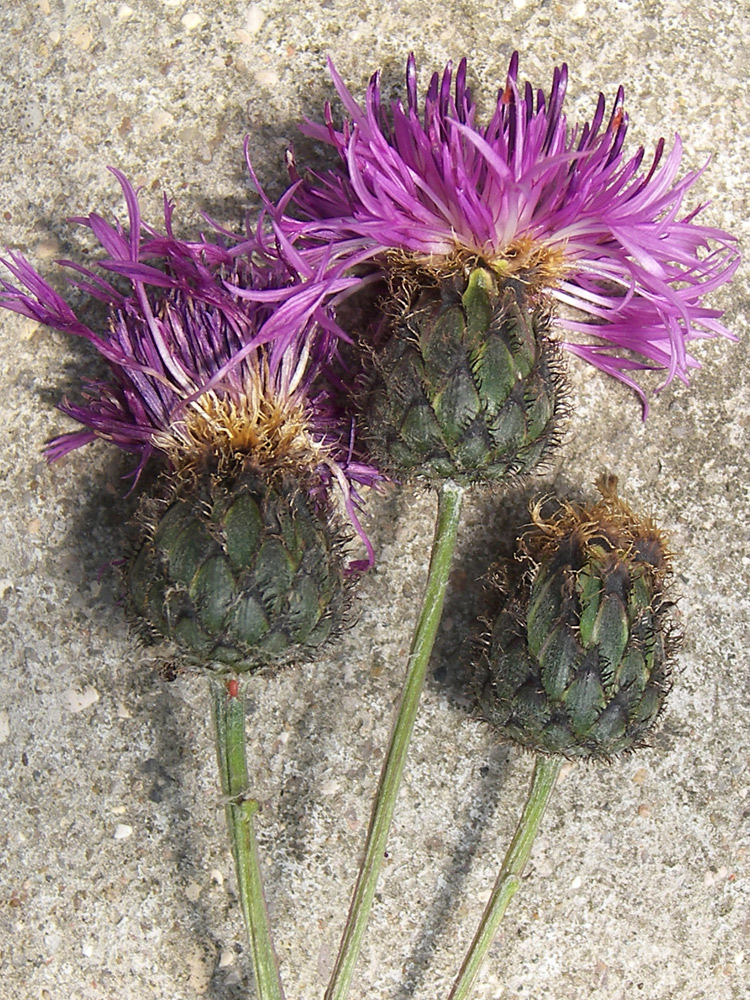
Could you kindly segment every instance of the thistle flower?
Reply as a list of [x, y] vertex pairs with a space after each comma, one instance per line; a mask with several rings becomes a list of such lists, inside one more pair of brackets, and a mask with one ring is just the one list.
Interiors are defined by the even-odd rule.
[[[46, 448], [50, 461], [100, 437], [137, 456], [136, 482], [149, 460], [158, 458], [163, 471], [156, 498], [144, 499], [138, 520], [142, 529], [127, 573], [130, 608], [146, 622], [149, 635], [174, 640], [191, 660], [245, 669], [294, 657], [327, 637], [343, 604], [342, 536], [333, 516], [331, 487], [339, 489], [349, 516], [372, 557], [372, 548], [357, 519], [358, 486], [377, 483], [380, 474], [356, 456], [353, 419], [344, 407], [343, 370], [336, 346], [343, 333], [334, 320], [334, 302], [357, 281], [308, 268], [288, 242], [283, 258], [263, 235], [263, 219], [248, 239], [231, 248], [202, 239], [192, 243], [176, 239], [172, 227], [173, 206], [165, 199], [165, 231], [161, 233], [142, 223], [136, 192], [121, 173], [113, 171], [122, 187], [130, 217], [127, 229], [93, 214], [76, 220], [91, 229], [107, 253], [96, 271], [68, 261], [61, 262], [78, 273], [74, 284], [109, 306], [109, 328], [97, 332], [83, 323], [59, 294], [18, 254], [4, 262], [19, 284], [1, 281], [0, 304], [50, 327], [82, 337], [94, 345], [110, 366], [112, 380], [87, 383], [80, 402], [63, 401], [59, 408], [85, 427], [55, 438]], [[131, 289], [125, 293], [101, 275], [99, 269], [128, 280]]]
[[649, 368], [666, 370], [664, 385], [699, 365], [687, 350], [694, 339], [732, 335], [719, 321], [721, 313], [702, 304], [705, 296], [730, 279], [740, 261], [732, 235], [695, 221], [703, 206], [683, 210], [683, 201], [706, 167], [677, 179], [682, 150], [678, 135], [666, 156], [664, 139], [659, 141], [649, 164], [641, 147], [628, 159], [622, 152], [628, 124], [621, 87], [605, 123], [605, 98], [600, 94], [592, 121], [570, 127], [562, 110], [567, 82], [567, 66], [555, 69], [549, 96], [519, 82], [516, 52], [488, 124], [480, 125], [462, 59], [453, 83], [452, 65], [432, 76], [421, 111], [418, 98], [414, 55], [409, 56], [406, 73], [406, 107], [398, 100], [388, 110], [381, 100], [379, 74], [372, 76], [363, 107], [356, 102], [331, 63], [330, 72], [348, 116], [339, 129], [327, 104], [324, 125], [308, 122], [302, 131], [337, 150], [342, 162], [339, 170], [302, 177], [291, 158], [292, 197], [306, 221], [282, 220], [286, 232], [335, 245], [335, 253], [354, 262], [379, 256], [389, 269], [415, 266], [445, 273], [470, 264], [520, 278], [531, 293], [545, 292], [575, 312], [558, 320], [564, 329], [596, 338], [588, 343], [567, 342], [564, 347], [629, 385], [647, 401], [632, 372]]
[[586, 506], [563, 502], [551, 516], [543, 517], [540, 504], [532, 508], [533, 528], [521, 539], [519, 553], [527, 572], [516, 588], [511, 588], [504, 607], [494, 623], [487, 656], [488, 673], [480, 699], [487, 717], [506, 738], [536, 752], [574, 757], [606, 758], [642, 745], [662, 709], [669, 689], [670, 659], [677, 643], [669, 615], [672, 603], [665, 598], [665, 582], [671, 570], [667, 541], [652, 521], [636, 514], [616, 495], [617, 479], [604, 475], [596, 482], [602, 499]]

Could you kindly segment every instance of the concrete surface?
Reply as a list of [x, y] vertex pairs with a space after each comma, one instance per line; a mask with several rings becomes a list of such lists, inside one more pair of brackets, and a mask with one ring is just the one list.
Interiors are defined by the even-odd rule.
[[[598, 93], [625, 84], [633, 145], [681, 132], [687, 170], [714, 156], [697, 196], [712, 201], [705, 218], [748, 239], [748, 10], [743, 1], [526, 2], [341, 0], [218, 4], [203, 0], [13, 0], [0, 11], [1, 243], [24, 250], [49, 275], [54, 256], [82, 256], [86, 238], [63, 220], [84, 210], [121, 211], [118, 187], [104, 166], [116, 165], [145, 188], [143, 206], [156, 219], [163, 187], [177, 198], [179, 231], [192, 232], [203, 208], [233, 227], [255, 199], [243, 168], [241, 141], [248, 132], [260, 176], [275, 195], [283, 183], [283, 153], [302, 114], [317, 115], [331, 89], [323, 62], [328, 52], [357, 94], [378, 65], [396, 90], [411, 47], [423, 73], [468, 53], [475, 89], [490, 98], [519, 47], [522, 75], [547, 88], [555, 63], [570, 63], [570, 108], [588, 116]], [[45, 439], [69, 425], [52, 404], [91, 370], [93, 351], [9, 314], [1, 314], [0, 422], [3, 529], [0, 539], [0, 767], [0, 994], [8, 1000], [233, 1000], [254, 995], [216, 782], [205, 686], [200, 677], [166, 684], [144, 663], [118, 607], [116, 579], [101, 566], [118, 557], [122, 524], [130, 509], [120, 479], [128, 462], [101, 444], [48, 468], [39, 453]], [[750, 666], [748, 662], [748, 270], [714, 299], [741, 341], [704, 343], [696, 350], [705, 364], [689, 389], [674, 384], [658, 398], [644, 426], [634, 397], [593, 371], [571, 364], [575, 404], [567, 439], [548, 481], [580, 488], [606, 466], [620, 475], [627, 498], [657, 514], [678, 553], [679, 610], [686, 637], [669, 711], [654, 748], [605, 767], [570, 767], [555, 796], [523, 884], [476, 989], [477, 1000], [730, 1000], [750, 996]], [[259, 827], [281, 962], [289, 1000], [321, 997], [334, 954], [398, 691], [432, 532], [433, 497], [406, 492], [371, 502], [369, 523], [380, 561], [361, 587], [358, 623], [321, 663], [253, 683], [249, 717], [253, 786], [265, 804]], [[449, 606], [416, 734], [385, 871], [353, 996], [377, 1000], [439, 1000], [446, 992], [475, 925], [528, 785], [532, 760], [497, 745], [490, 731], [473, 721], [460, 685], [482, 551], [524, 518], [522, 499], [469, 504]]]

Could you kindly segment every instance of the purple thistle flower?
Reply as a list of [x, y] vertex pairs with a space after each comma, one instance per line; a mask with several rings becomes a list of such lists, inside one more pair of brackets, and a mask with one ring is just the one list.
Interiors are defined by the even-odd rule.
[[113, 169], [125, 196], [129, 219], [128, 229], [94, 214], [72, 220], [91, 228], [107, 255], [96, 267], [128, 281], [131, 288], [124, 293], [97, 272], [70, 261], [59, 262], [78, 273], [72, 283], [109, 306], [109, 328], [98, 333], [81, 322], [68, 304], [19, 254], [3, 261], [18, 285], [0, 279], [0, 305], [54, 329], [82, 337], [94, 345], [111, 368], [112, 380], [87, 382], [80, 402], [61, 401], [58, 408], [85, 427], [52, 439], [45, 451], [51, 461], [100, 437], [140, 457], [133, 474], [136, 482], [151, 456], [160, 456], [177, 472], [203, 462], [246, 454], [259, 464], [288, 465], [305, 470], [313, 494], [322, 497], [334, 483], [341, 491], [347, 511], [372, 560], [372, 547], [357, 518], [358, 485], [374, 486], [383, 477], [356, 454], [354, 421], [344, 402], [346, 373], [338, 351], [338, 341], [346, 336], [334, 319], [334, 305], [359, 279], [339, 277], [321, 262], [313, 271], [287, 241], [284, 258], [267, 240], [262, 217], [257, 230], [231, 248], [202, 238], [193, 243], [176, 239], [172, 227], [173, 204], [164, 198], [165, 232], [161, 233], [142, 222], [136, 191], [120, 172]]
[[[706, 167], [676, 180], [682, 152], [679, 136], [666, 156], [664, 140], [659, 141], [651, 162], [644, 165], [643, 147], [627, 160], [622, 151], [628, 123], [620, 87], [605, 128], [605, 98], [600, 94], [592, 122], [569, 127], [562, 111], [567, 81], [567, 66], [555, 70], [549, 97], [518, 82], [518, 57], [515, 53], [489, 124], [481, 126], [466, 80], [466, 59], [461, 61], [453, 83], [452, 65], [433, 75], [420, 113], [414, 55], [407, 59], [406, 106], [395, 101], [388, 111], [381, 100], [378, 73], [371, 78], [363, 107], [357, 104], [331, 63], [333, 82], [349, 116], [337, 130], [328, 104], [323, 125], [308, 122], [302, 131], [338, 150], [341, 169], [301, 178], [291, 156], [292, 198], [306, 220], [281, 219], [286, 234], [333, 245], [336, 257], [358, 262], [390, 250], [439, 270], [442, 262], [478, 261], [502, 276], [519, 276], [536, 291], [544, 290], [580, 315], [559, 319], [565, 329], [598, 338], [594, 343], [565, 343], [567, 348], [632, 387], [646, 403], [644, 393], [629, 372], [653, 368], [666, 370], [665, 385], [676, 376], [686, 382], [689, 369], [700, 365], [687, 351], [688, 341], [720, 335], [736, 339], [719, 321], [722, 312], [703, 306], [703, 297], [730, 279], [740, 262], [735, 239], [727, 232], [694, 221], [704, 205], [684, 212], [683, 199]], [[628, 357], [632, 351], [646, 362]]]

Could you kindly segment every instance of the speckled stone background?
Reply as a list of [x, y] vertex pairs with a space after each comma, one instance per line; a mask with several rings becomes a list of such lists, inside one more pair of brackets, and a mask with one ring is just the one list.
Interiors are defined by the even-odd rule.
[[[332, 91], [324, 64], [328, 52], [358, 95], [377, 66], [388, 89], [398, 94], [407, 52], [415, 50], [423, 75], [467, 53], [475, 91], [491, 99], [517, 47], [523, 75], [546, 89], [560, 60], [570, 63], [569, 112], [589, 116], [600, 89], [611, 98], [623, 82], [631, 119], [630, 148], [681, 132], [685, 171], [713, 158], [694, 198], [712, 201], [704, 218], [748, 238], [750, 24], [744, 0], [576, 0], [457, 0], [216, 3], [206, 0], [12, 0], [0, 10], [0, 242], [23, 251], [49, 276], [57, 256], [85, 259], [91, 243], [65, 217], [86, 211], [122, 211], [118, 186], [105, 167], [114, 164], [141, 186], [146, 216], [158, 222], [162, 188], [177, 200], [177, 231], [195, 233], [202, 209], [232, 227], [258, 202], [243, 166], [242, 139], [247, 133], [258, 174], [273, 196], [283, 190], [283, 154], [302, 115], [316, 116]], [[151, 670], [129, 634], [107, 562], [117, 558], [132, 500], [123, 499], [126, 459], [99, 444], [48, 468], [39, 452], [46, 438], [69, 425], [52, 404], [99, 366], [90, 349], [8, 313], [0, 316], [0, 472], [4, 521], [0, 542], [0, 846], [0, 994], [8, 1000], [235, 1000], [254, 994], [217, 786], [205, 685], [199, 677], [166, 684]], [[750, 685], [748, 603], [748, 274], [746, 266], [715, 299], [740, 342], [709, 342], [696, 348], [705, 365], [688, 388], [674, 384], [658, 397], [645, 426], [635, 397], [594, 371], [571, 365], [575, 405], [564, 446], [544, 485], [580, 490], [605, 466], [620, 475], [627, 498], [657, 514], [678, 555], [679, 610], [686, 639], [669, 711], [653, 749], [604, 767], [567, 767], [523, 882], [481, 977], [476, 1000], [729, 1000], [750, 996]], [[252, 684], [248, 718], [253, 788], [264, 802], [259, 829], [282, 969], [289, 1000], [321, 997], [333, 959], [399, 688], [431, 539], [434, 499], [406, 491], [371, 502], [368, 520], [379, 562], [361, 586], [358, 623], [321, 663]], [[527, 789], [532, 760], [497, 745], [490, 731], [475, 722], [461, 682], [486, 551], [524, 520], [524, 496], [470, 502], [432, 675], [426, 690], [384, 873], [353, 996], [377, 1000], [444, 998], [475, 925]]]

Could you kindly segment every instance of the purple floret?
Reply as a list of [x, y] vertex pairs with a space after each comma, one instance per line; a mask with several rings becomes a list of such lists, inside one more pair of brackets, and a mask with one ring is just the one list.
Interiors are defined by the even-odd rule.
[[77, 273], [72, 283], [109, 306], [109, 329], [97, 332], [80, 321], [65, 300], [20, 255], [12, 254], [4, 262], [17, 284], [0, 279], [0, 305], [54, 329], [80, 336], [92, 343], [110, 366], [111, 380], [86, 383], [79, 402], [62, 401], [59, 408], [86, 428], [56, 437], [45, 449], [51, 461], [100, 437], [139, 457], [135, 480], [153, 454], [173, 459], [169, 445], [185, 420], [190, 406], [210, 392], [220, 400], [239, 401], [262, 370], [264, 384], [281, 404], [301, 405], [319, 460], [315, 470], [313, 492], [325, 493], [334, 483], [342, 492], [347, 511], [368, 549], [368, 563], [373, 551], [357, 519], [358, 485], [372, 486], [383, 478], [357, 454], [354, 420], [343, 387], [344, 372], [338, 349], [344, 334], [335, 321], [335, 303], [360, 283], [355, 278], [338, 276], [322, 264], [313, 268], [295, 254], [291, 241], [284, 256], [264, 233], [265, 219], [259, 220], [257, 230], [231, 245], [202, 238], [192, 243], [175, 238], [172, 227], [172, 204], [165, 199], [165, 231], [161, 233], [142, 222], [136, 191], [119, 171], [113, 170], [122, 188], [128, 208], [129, 226], [111, 225], [96, 213], [73, 220], [90, 228], [107, 254], [93, 270], [69, 261], [59, 262]]
[[536, 247], [552, 265], [545, 291], [576, 312], [559, 318], [562, 328], [598, 338], [595, 343], [568, 343], [564, 346], [644, 394], [630, 373], [642, 367], [666, 370], [665, 385], [676, 376], [686, 381], [689, 369], [699, 364], [686, 350], [689, 340], [732, 335], [719, 321], [721, 312], [703, 307], [703, 297], [730, 279], [740, 262], [735, 239], [727, 232], [694, 221], [704, 205], [685, 212], [682, 201], [705, 167], [677, 179], [682, 150], [679, 136], [668, 154], [661, 139], [649, 163], [642, 147], [628, 159], [622, 153], [628, 123], [621, 87], [607, 118], [604, 96], [600, 95], [592, 121], [570, 127], [562, 110], [567, 82], [567, 66], [555, 69], [549, 96], [519, 83], [516, 52], [489, 124], [478, 124], [476, 107], [466, 82], [466, 59], [462, 60], [453, 81], [452, 65], [432, 76], [422, 109], [418, 101], [415, 56], [409, 56], [406, 75], [406, 107], [399, 101], [386, 108], [381, 99], [378, 73], [371, 78], [363, 107], [356, 102], [331, 63], [330, 70], [347, 115], [340, 129], [335, 126], [330, 105], [326, 105], [324, 125], [308, 122], [302, 131], [336, 149], [342, 162], [338, 170], [302, 177], [291, 158], [292, 199], [304, 221], [285, 216], [280, 224], [290, 237], [316, 241], [322, 253], [357, 262], [393, 249], [429, 260], [464, 252], [503, 273], [511, 270], [520, 248]]

